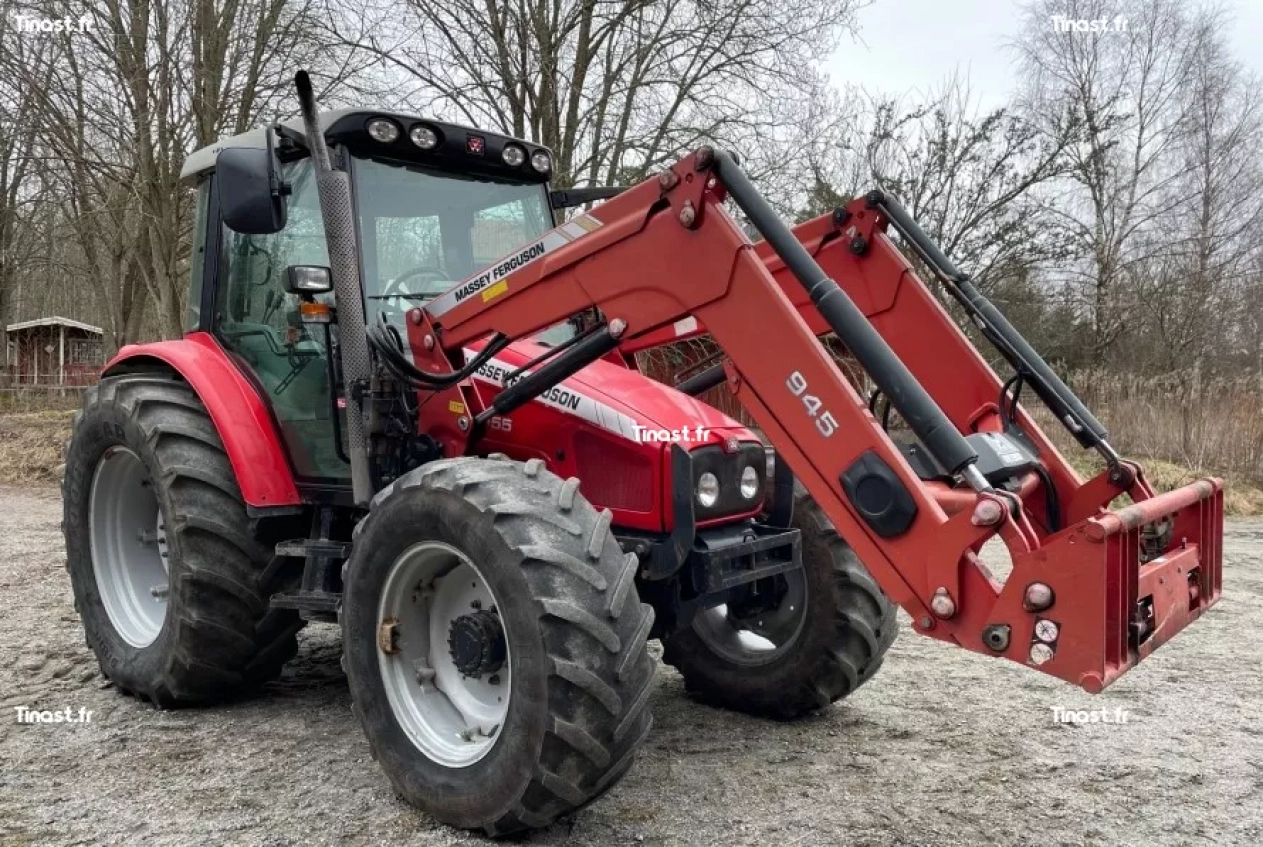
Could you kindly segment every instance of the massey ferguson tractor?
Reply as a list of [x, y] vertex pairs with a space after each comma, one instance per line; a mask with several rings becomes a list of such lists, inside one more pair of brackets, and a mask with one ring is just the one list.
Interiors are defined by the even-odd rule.
[[[108, 365], [75, 421], [64, 477], [65, 539], [76, 604], [103, 672], [119, 689], [165, 707], [218, 700], [278, 676], [307, 620], [338, 622], [353, 708], [379, 764], [402, 796], [447, 823], [498, 835], [546, 825], [596, 799], [627, 772], [650, 724], [654, 637], [693, 693], [716, 705], [789, 719], [851, 693], [876, 672], [895, 635], [895, 604], [906, 609], [917, 632], [1099, 692], [1209, 608], [1221, 595], [1221, 483], [1210, 478], [1161, 495], [1109, 445], [1105, 429], [893, 198], [877, 191], [792, 231], [778, 219], [730, 154], [704, 146], [647, 182], [623, 191], [549, 191], [550, 151], [526, 141], [422, 118], [360, 109], [318, 114], [307, 76], [298, 74], [302, 120], [239, 135], [189, 156], [184, 174], [197, 190], [187, 334], [180, 340], [126, 347]], [[635, 369], [634, 351], [705, 332], [725, 357], [677, 391]], [[1106, 469], [1086, 482], [1068, 465], [1018, 401], [1025, 385]], [[990, 368], [896, 246], [895, 238], [939, 281], [1013, 370], [1003, 379]], [[776, 453], [770, 464], [760, 436], [691, 396], [721, 384], [742, 404]], [[871, 409], [819, 341], [832, 334], [877, 387]], [[977, 553], [998, 536], [1013, 559], [1007, 579], [989, 572]], [[730, 200], [763, 238], [756, 246], [725, 209]], [[897, 443], [886, 431], [882, 402], [905, 423]], [[559, 209], [609, 198], [558, 226]]]

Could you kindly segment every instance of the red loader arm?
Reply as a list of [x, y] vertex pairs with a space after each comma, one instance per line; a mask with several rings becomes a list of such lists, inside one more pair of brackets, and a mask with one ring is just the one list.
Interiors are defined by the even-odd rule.
[[[501, 341], [526, 337], [577, 312], [597, 306], [607, 323], [515, 384], [525, 393], [553, 383], [618, 345], [625, 350], [699, 323], [727, 354], [727, 384], [890, 597], [908, 610], [921, 632], [988, 655], [1001, 655], [1097, 692], [1210, 606], [1219, 597], [1221, 514], [1219, 481], [1210, 480], [1155, 498], [1139, 476], [1129, 488], [1143, 502], [1116, 513], [1101, 509], [1121, 490], [1100, 478], [1084, 485], [1024, 415], [1019, 417], [1064, 504], [1069, 525], [1051, 534], [1026, 502], [1042, 503], [1044, 483], [1029, 472], [1009, 491], [996, 490], [973, 465], [978, 455], [962, 434], [1000, 428], [999, 381], [886, 239], [880, 211], [856, 208], [850, 240], [862, 235], [868, 248], [859, 254], [843, 248], [838, 228], [816, 221], [799, 228], [798, 240], [778, 221], [730, 158], [704, 148], [653, 180], [629, 190], [409, 315], [409, 342], [419, 368], [438, 374], [451, 372], [465, 344], [494, 334]], [[946, 473], [935, 483], [921, 480], [816, 339], [831, 329], [854, 353]], [[467, 380], [423, 399], [421, 427], [458, 456], [480, 420], [505, 411], [507, 388], [489, 406]], [[983, 543], [999, 534], [1014, 560], [1011, 576], [1001, 584], [976, 557]], [[757, 250], [719, 205], [730, 194], [768, 240]], [[953, 388], [940, 410], [912, 373], [928, 384]], [[847, 287], [848, 298], [810, 256], [813, 251]]]

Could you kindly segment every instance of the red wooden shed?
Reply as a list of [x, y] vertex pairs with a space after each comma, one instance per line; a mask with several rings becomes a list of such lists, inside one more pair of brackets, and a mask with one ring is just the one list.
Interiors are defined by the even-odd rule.
[[8, 342], [7, 359], [10, 386], [48, 387], [89, 385], [95, 381], [104, 363], [101, 328], [63, 317], [53, 316], [6, 325]]

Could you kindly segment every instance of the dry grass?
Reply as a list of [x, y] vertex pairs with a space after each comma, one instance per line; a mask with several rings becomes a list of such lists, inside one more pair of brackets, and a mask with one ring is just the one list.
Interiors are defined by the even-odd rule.
[[73, 412], [59, 410], [0, 414], [0, 483], [19, 484], [58, 483], [60, 479], [64, 445], [69, 435]]
[[[1181, 465], [1159, 459], [1144, 459], [1140, 462], [1151, 485], [1159, 492], [1172, 490], [1204, 476], [1223, 476], [1212, 472], [1197, 472]], [[1231, 516], [1263, 516], [1263, 490], [1248, 482], [1230, 477], [1225, 477], [1224, 504], [1225, 514]], [[1059, 445], [1076, 470], [1085, 477], [1094, 476], [1104, 468], [1104, 463], [1094, 454], [1088, 454], [1081, 451], [1067, 451], [1065, 445]]]
[[[1244, 516], [1263, 515], [1263, 390], [1242, 382], [1142, 381], [1098, 374], [1075, 374], [1070, 381], [1110, 429], [1112, 443], [1123, 455], [1141, 460], [1151, 483], [1159, 490], [1169, 490], [1202, 476], [1220, 476], [1226, 480], [1225, 503], [1226, 514]], [[64, 408], [78, 408], [79, 397], [47, 396], [57, 410], [33, 411], [5, 411], [5, 398], [0, 395], [0, 483], [17, 484], [59, 482], [63, 448], [73, 414]], [[1084, 453], [1038, 403], [1026, 406], [1076, 469], [1089, 477], [1100, 470], [1095, 454]], [[709, 401], [733, 401], [721, 388], [702, 396]], [[724, 409], [743, 418], [742, 409]]]

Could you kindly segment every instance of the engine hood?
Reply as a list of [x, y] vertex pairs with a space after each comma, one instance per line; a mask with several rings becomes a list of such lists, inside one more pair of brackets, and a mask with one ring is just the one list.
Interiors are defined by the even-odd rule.
[[[722, 444], [731, 436], [743, 441], [759, 441], [758, 436], [746, 426], [710, 406], [627, 367], [605, 360], [598, 360], [562, 382], [536, 400], [583, 417], [602, 428], [637, 441], [635, 427], [672, 432], [688, 431], [687, 437], [673, 439], [690, 448], [711, 444]], [[475, 378], [501, 386], [507, 373], [545, 352], [547, 348], [529, 341], [519, 341], [511, 345], [483, 366]], [[464, 350], [467, 361], [482, 345], [477, 343]], [[698, 438], [698, 428], [706, 431]]]

